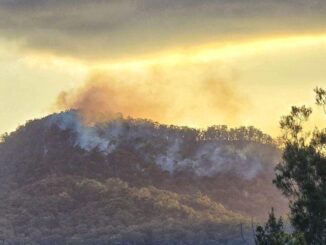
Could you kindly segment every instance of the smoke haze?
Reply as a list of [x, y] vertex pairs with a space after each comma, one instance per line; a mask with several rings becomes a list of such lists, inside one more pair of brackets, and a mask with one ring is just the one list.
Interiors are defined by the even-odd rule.
[[208, 72], [198, 68], [194, 70], [182, 67], [181, 68], [171, 69], [167, 71], [162, 68], [154, 68], [145, 72], [122, 72], [123, 74], [104, 72], [98, 72], [91, 74], [83, 86], [69, 91], [62, 92], [58, 97], [56, 107], [60, 110], [78, 109], [86, 123], [104, 122], [112, 119], [120, 115], [127, 117], [152, 119], [161, 123], [196, 126], [190, 122], [207, 122], [207, 118], [214, 119], [217, 121], [211, 123], [232, 123], [236, 122], [241, 114], [245, 112], [249, 102], [247, 97], [238, 91], [232, 76], [220, 75], [215, 72]]
[[[212, 140], [203, 136], [209, 131], [201, 131], [188, 128], [183, 128], [170, 127], [153, 123], [145, 120], [132, 120], [116, 119], [112, 120], [108, 123], [97, 125], [85, 125], [76, 111], [71, 111], [63, 113], [55, 114], [49, 117], [49, 126], [56, 125], [63, 130], [67, 130], [72, 133], [70, 139], [73, 145], [87, 151], [97, 150], [105, 155], [110, 155], [116, 150], [126, 147], [134, 152], [142, 161], [147, 162], [154, 163], [164, 170], [172, 174], [178, 172], [188, 172], [200, 176], [211, 176], [230, 173], [244, 179], [252, 179], [264, 169], [264, 167], [277, 162], [278, 159], [274, 159], [275, 151], [272, 155], [268, 149], [259, 141], [255, 142], [244, 138], [240, 139], [226, 140], [218, 139]], [[220, 132], [227, 134], [227, 128]], [[244, 131], [238, 135], [242, 135]]]

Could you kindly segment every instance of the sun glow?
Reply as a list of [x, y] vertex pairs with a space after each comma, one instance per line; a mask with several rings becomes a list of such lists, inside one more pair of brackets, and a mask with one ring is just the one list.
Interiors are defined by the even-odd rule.
[[[311, 91], [316, 85], [321, 86], [324, 82], [324, 55], [326, 51], [326, 33], [313, 34], [281, 36], [213, 42], [190, 47], [182, 47], [153, 53], [121, 60], [87, 60], [77, 57], [59, 56], [52, 53], [31, 51], [19, 52], [17, 46], [13, 52], [6, 52], [6, 43], [1, 43], [1, 49], [4, 54], [9, 53], [12, 61], [7, 71], [11, 69], [12, 73], [2, 72], [2, 95], [3, 104], [10, 103], [11, 107], [17, 109], [9, 111], [23, 111], [21, 116], [14, 115], [3, 124], [3, 131], [15, 128], [17, 124], [13, 122], [49, 113], [60, 92], [78, 88], [94, 74], [110, 74], [117, 83], [117, 91], [121, 88], [120, 81], [128, 83], [129, 89], [138, 85], [146, 83], [139, 92], [139, 96], [146, 99], [148, 104], [157, 103], [158, 97], [146, 92], [153, 93], [153, 88], [156, 93], [161, 94], [161, 86], [165, 86], [165, 95], [173, 94], [174, 98], [183, 98], [176, 105], [183, 104], [187, 109], [174, 111], [164, 120], [157, 116], [160, 110], [155, 109], [156, 113], [151, 119], [173, 124], [201, 127], [205, 127], [212, 124], [228, 124], [232, 126], [247, 125], [254, 125], [275, 136], [278, 131], [278, 119], [287, 112], [291, 105], [313, 103]], [[22, 92], [28, 101], [33, 104], [34, 111], [29, 111], [17, 101], [12, 101], [12, 96], [8, 96], [8, 89]], [[229, 104], [223, 101], [224, 96], [215, 91], [225, 89], [224, 85], [235, 90], [244, 101], [237, 101], [237, 97]], [[161, 105], [166, 109], [171, 106], [171, 100], [161, 96]], [[49, 87], [46, 94], [36, 97], [35, 92], [45, 87]], [[207, 101], [208, 97], [218, 103], [213, 106]], [[101, 76], [105, 83], [110, 80], [110, 76]], [[12, 81], [14, 78], [17, 84], [10, 85], [4, 81]], [[2, 118], [9, 115], [4, 108]], [[240, 109], [236, 113], [229, 108], [237, 109], [240, 104]], [[30, 81], [29, 86], [22, 82], [27, 79]], [[210, 79], [220, 84], [209, 83]], [[210, 90], [210, 96], [205, 95]], [[25, 86], [23, 91], [21, 83]], [[212, 89], [208, 84], [214, 85]], [[134, 89], [129, 91], [134, 94]], [[188, 100], [190, 105], [186, 106]], [[267, 115], [262, 117], [258, 115]]]
[[217, 41], [191, 47], [185, 47], [157, 52], [143, 56], [134, 57], [129, 59], [117, 60], [111, 60], [108, 58], [109, 61], [101, 60], [86, 60], [74, 58], [57, 56], [50, 53], [31, 53], [23, 59], [27, 63], [36, 66], [46, 67], [53, 66], [63, 69], [90, 70], [98, 69], [119, 70], [129, 69], [134, 70], [141, 69], [145, 67], [158, 65], [163, 66], [173, 66], [181, 64], [191, 64], [233, 60], [246, 56], [256, 55], [260, 53], [270, 53], [284, 50], [295, 49], [318, 45], [326, 46], [326, 33], [321, 33], [317, 34], [293, 35], [286, 36], [268, 37], [247, 40], [245, 39], [226, 41]]

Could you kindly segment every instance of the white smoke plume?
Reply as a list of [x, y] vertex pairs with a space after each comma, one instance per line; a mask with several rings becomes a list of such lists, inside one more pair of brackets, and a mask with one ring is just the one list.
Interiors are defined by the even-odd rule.
[[206, 143], [198, 147], [193, 157], [189, 158], [182, 158], [180, 152], [181, 144], [187, 144], [181, 141], [176, 141], [175, 143], [169, 146], [167, 151], [164, 155], [159, 155], [156, 159], [156, 163], [160, 165], [163, 169], [172, 173], [176, 171], [190, 170], [199, 176], [213, 176], [218, 174], [233, 173], [245, 179], [252, 179], [262, 170], [263, 166], [260, 160], [256, 155], [257, 148], [251, 143], [246, 144], [244, 147], [237, 147], [231, 144], [221, 145], [214, 142]]
[[176, 140], [175, 142], [168, 146], [168, 150], [163, 154], [158, 155], [155, 160], [155, 161], [162, 169], [170, 172], [171, 173], [175, 171], [178, 165], [181, 161], [180, 149], [180, 145], [182, 144], [180, 140]]
[[234, 142], [228, 142], [208, 141], [196, 142], [194, 149], [190, 152], [185, 153], [184, 150], [189, 143], [181, 136], [174, 133], [166, 127], [144, 120], [126, 120], [121, 118], [113, 120], [105, 124], [97, 125], [88, 125], [83, 123], [81, 118], [76, 111], [71, 111], [51, 116], [49, 120], [50, 125], [56, 125], [63, 130], [70, 130], [74, 136], [73, 139], [73, 144], [87, 151], [90, 151], [96, 148], [107, 156], [123, 145], [127, 145], [130, 147], [146, 161], [151, 161], [172, 174], [176, 172], [185, 171], [190, 172], [198, 176], [214, 176], [220, 174], [232, 173], [244, 179], [253, 179], [263, 168], [263, 163], [264, 159], [269, 157], [260, 150], [258, 144], [248, 142], [238, 145]]
[[59, 129], [66, 130], [71, 130], [76, 136], [74, 144], [75, 146], [79, 146], [82, 149], [88, 151], [92, 150], [96, 148], [102, 152], [108, 154], [112, 152], [116, 147], [112, 142], [111, 137], [104, 137], [99, 135], [98, 128], [90, 126], [86, 126], [81, 120], [78, 114], [74, 112], [68, 112], [64, 113], [60, 113], [55, 115], [50, 118], [50, 125], [55, 124], [61, 128]]

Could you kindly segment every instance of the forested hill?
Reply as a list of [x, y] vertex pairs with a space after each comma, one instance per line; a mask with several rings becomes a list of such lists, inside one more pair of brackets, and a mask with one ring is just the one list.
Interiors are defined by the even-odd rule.
[[[107, 242], [137, 241], [141, 244], [145, 241], [160, 244], [174, 240], [191, 241], [207, 241], [234, 244], [243, 242], [239, 232], [239, 223], [248, 221], [250, 216], [263, 219], [272, 205], [280, 214], [286, 210], [287, 205], [272, 184], [274, 167], [280, 158], [280, 152], [273, 142], [271, 137], [252, 127], [229, 129], [225, 126], [214, 126], [205, 130], [163, 125], [148, 120], [116, 119], [109, 122], [95, 125], [84, 125], [76, 111], [68, 111], [28, 122], [9, 135], [4, 135], [0, 148], [0, 174], [3, 217], [0, 221], [0, 230], [7, 239], [25, 244], [30, 241], [37, 241], [44, 244], [53, 244], [46, 241], [60, 241], [74, 238], [78, 244], [99, 244]], [[191, 238], [192, 231], [199, 232], [200, 236]]]

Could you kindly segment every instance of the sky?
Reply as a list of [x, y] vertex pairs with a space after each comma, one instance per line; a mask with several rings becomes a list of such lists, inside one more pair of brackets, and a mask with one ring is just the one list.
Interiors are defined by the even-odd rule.
[[[317, 86], [326, 88], [326, 2], [322, 0], [184, 0], [69, 0], [0, 0], [0, 133], [9, 132], [28, 120], [44, 116], [53, 112], [72, 108], [79, 109], [85, 117], [86, 122], [93, 123], [109, 120], [118, 113], [136, 118], [147, 118], [164, 123], [202, 128], [210, 125], [225, 124], [232, 126], [252, 125], [274, 136], [279, 135], [278, 124], [281, 116], [288, 113], [291, 106], [304, 104], [315, 107], [313, 89]], [[319, 114], [314, 117], [316, 124], [321, 125], [326, 121], [320, 109], [314, 108]]]

